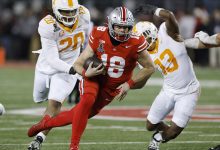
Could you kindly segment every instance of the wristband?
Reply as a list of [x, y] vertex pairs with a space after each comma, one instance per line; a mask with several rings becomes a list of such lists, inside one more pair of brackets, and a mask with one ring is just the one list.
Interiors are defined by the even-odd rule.
[[86, 78], [86, 74], [85, 76], [86, 70], [84, 69], [83, 68], [82, 75], [85, 79]]
[[127, 80], [127, 82], [130, 88], [134, 87], [135, 83], [131, 78], [128, 82]]
[[162, 9], [163, 11], [163, 8], [157, 8], [154, 14], [155, 15], [159, 17], [160, 17], [159, 13]]

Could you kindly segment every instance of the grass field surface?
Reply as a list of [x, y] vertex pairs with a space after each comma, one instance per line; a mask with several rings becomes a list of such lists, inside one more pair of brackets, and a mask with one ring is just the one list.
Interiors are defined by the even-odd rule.
[[[81, 150], [146, 150], [152, 133], [145, 130], [145, 115], [143, 115], [149, 108], [156, 95], [159, 93], [161, 87], [159, 78], [162, 77], [157, 72], [153, 76], [153, 82], [150, 81], [149, 84], [140, 90], [130, 91], [125, 100], [121, 102], [115, 101], [109, 106], [96, 118], [89, 120], [88, 125], [81, 141]], [[28, 144], [33, 139], [27, 137], [27, 129], [33, 124], [39, 121], [41, 117], [35, 113], [39, 111], [42, 113], [47, 103], [35, 104], [32, 99], [32, 95], [34, 72], [34, 67], [16, 67], [12, 66], [10, 67], [4, 67], [0, 68], [0, 101], [6, 108], [7, 113], [3, 116], [0, 116], [0, 150], [26, 150]], [[187, 127], [177, 139], [173, 140], [166, 144], [161, 144], [161, 150], [208, 150], [209, 147], [220, 144], [220, 69], [206, 68], [196, 68], [196, 73], [198, 78], [202, 85], [202, 91], [201, 96], [198, 102], [197, 110], [195, 111], [193, 120], [191, 120]], [[52, 130], [42, 147], [43, 150], [68, 150], [71, 134], [71, 126], [57, 128]], [[130, 115], [120, 116], [116, 110], [124, 109], [129, 108], [125, 114], [129, 114]], [[130, 109], [139, 109], [143, 109], [138, 113], [134, 110], [129, 113]], [[65, 103], [63, 108], [67, 109], [72, 107]], [[115, 112], [113, 115], [109, 114], [109, 112]], [[137, 113], [137, 117], [133, 115]]]

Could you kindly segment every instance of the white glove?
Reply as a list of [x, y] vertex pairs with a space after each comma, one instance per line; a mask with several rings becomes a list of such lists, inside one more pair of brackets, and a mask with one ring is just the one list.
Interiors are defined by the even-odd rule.
[[195, 33], [194, 37], [197, 38], [198, 38], [203, 42], [205, 43], [204, 39], [205, 41], [208, 36], [209, 38], [209, 36], [206, 32], [200, 31], [196, 33]]
[[216, 38], [217, 34], [210, 36], [205, 32], [201, 31], [200, 31], [196, 33], [195, 33], [194, 37], [199, 39], [202, 43], [207, 44], [211, 44], [216, 45], [217, 43], [216, 42]]

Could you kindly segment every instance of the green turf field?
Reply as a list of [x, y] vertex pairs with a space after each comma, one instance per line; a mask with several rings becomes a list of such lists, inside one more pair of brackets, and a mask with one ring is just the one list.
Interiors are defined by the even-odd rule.
[[[149, 141], [152, 133], [145, 131], [145, 121], [131, 121], [109, 120], [101, 120], [93, 119], [89, 121], [86, 131], [81, 141], [81, 150], [146, 150]], [[29, 108], [44, 107], [46, 104], [35, 104], [32, 100], [32, 92], [34, 73], [34, 68], [30, 67], [26, 68], [11, 67], [9, 68], [0, 68], [0, 101], [6, 108], [7, 112], [17, 109], [21, 110]], [[209, 147], [220, 144], [220, 122], [206, 121], [191, 121], [188, 126], [178, 138], [166, 144], [161, 144], [161, 150], [208, 150]], [[26, 150], [28, 143], [33, 139], [27, 137], [26, 133], [28, 128], [34, 123], [36, 123], [41, 117], [39, 116], [7, 114], [0, 117], [0, 150]], [[200, 68], [196, 68], [196, 73], [200, 81], [214, 80], [217, 86], [206, 86], [206, 82], [203, 84], [201, 97], [197, 105], [207, 106], [208, 105], [214, 106], [220, 109], [220, 86], [220, 82], [220, 69]], [[150, 106], [154, 98], [159, 92], [161, 86], [149, 85], [142, 89], [129, 92], [129, 93], [125, 100], [121, 102], [116, 101], [111, 104], [111, 107], [118, 106], [126, 106], [145, 107]], [[71, 134], [71, 126], [67, 126], [65, 127], [57, 128], [52, 131], [48, 137], [42, 148], [44, 150], [67, 150], [68, 148]], [[212, 111], [207, 115], [214, 115], [220, 118], [220, 111]], [[159, 77], [161, 76], [157, 73], [153, 77]], [[66, 103], [65, 107], [69, 105]]]

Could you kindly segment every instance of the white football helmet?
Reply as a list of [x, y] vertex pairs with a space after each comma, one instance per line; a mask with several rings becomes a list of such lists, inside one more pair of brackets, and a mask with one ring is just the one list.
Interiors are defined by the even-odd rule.
[[146, 21], [142, 22], [138, 22], [135, 26], [133, 31], [135, 32], [133, 33], [139, 34], [143, 34], [148, 44], [147, 50], [154, 42], [155, 42], [158, 36], [158, 30], [156, 26], [153, 23]]
[[73, 26], [76, 21], [78, 17], [79, 11], [79, 5], [78, 0], [53, 0], [52, 2], [52, 6], [53, 12], [57, 20], [66, 26], [70, 27]]
[[[132, 29], [134, 25], [134, 19], [133, 15], [131, 11], [124, 7], [117, 7], [112, 11], [108, 17], [108, 24], [109, 32], [111, 36], [111, 37], [120, 42], [123, 42], [128, 40], [129, 39], [132, 32]], [[116, 25], [126, 27], [128, 28], [128, 32], [126, 33], [120, 33], [115, 31], [114, 29], [114, 25]]]

